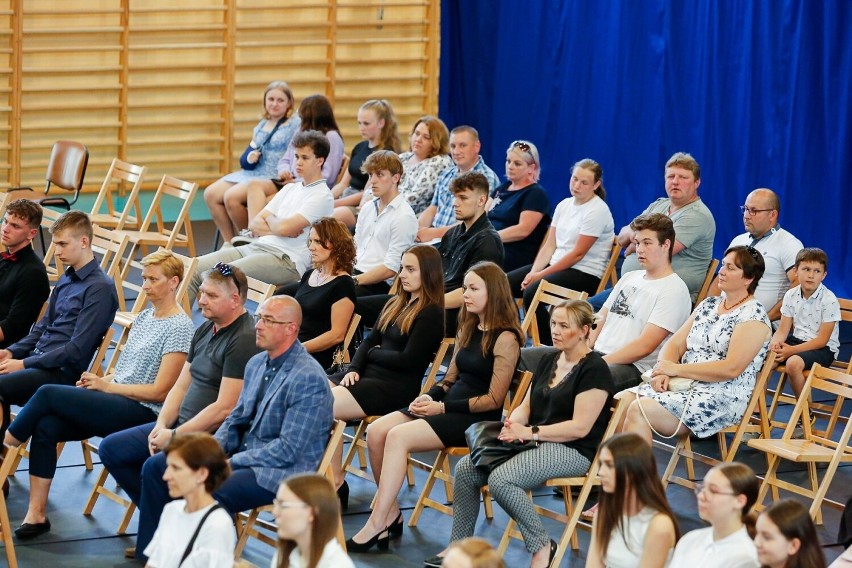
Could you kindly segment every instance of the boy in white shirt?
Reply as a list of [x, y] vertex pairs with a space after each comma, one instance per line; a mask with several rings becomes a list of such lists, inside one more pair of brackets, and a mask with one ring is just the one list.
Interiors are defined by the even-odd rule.
[[770, 343], [770, 347], [776, 355], [776, 362], [784, 363], [794, 394], [799, 397], [805, 382], [804, 372], [817, 363], [826, 367], [832, 364], [839, 351], [839, 329], [837, 324], [841, 319], [839, 302], [834, 294], [822, 283], [827, 274], [827, 254], [819, 248], [804, 248], [797, 254], [796, 263], [799, 285], [787, 291], [783, 299], [780, 324]]

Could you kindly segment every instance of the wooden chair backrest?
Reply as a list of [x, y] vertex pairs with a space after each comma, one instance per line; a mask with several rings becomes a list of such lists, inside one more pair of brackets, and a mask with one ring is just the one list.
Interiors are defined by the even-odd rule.
[[696, 297], [695, 305], [697, 305], [707, 297], [710, 287], [720, 263], [720, 260], [713, 258], [710, 263], [703, 283]]
[[609, 261], [600, 282], [599, 286], [595, 293], [597, 294], [604, 291], [608, 286], [611, 287], [617, 283], [618, 277], [616, 269], [617, 262], [622, 249], [616, 238], [614, 238]]
[[555, 306], [568, 299], [583, 300], [587, 299], [588, 295], [586, 292], [579, 292], [542, 280], [541, 280], [528, 310], [521, 325], [524, 335], [529, 334], [532, 338], [534, 346], [541, 346], [535, 314], [539, 304], [543, 303], [551, 306]]
[[[103, 226], [120, 230], [124, 228], [129, 223], [131, 227], [136, 228], [141, 218], [141, 206], [139, 200], [139, 193], [147, 167], [133, 164], [114, 158], [91, 210], [90, 216], [94, 222]], [[124, 209], [120, 212], [115, 209], [114, 187], [118, 194], [126, 199]], [[126, 185], [130, 185], [130, 193], [126, 194]], [[130, 215], [131, 211], [135, 211], [135, 216]], [[106, 205], [106, 213], [101, 211]]]
[[[171, 250], [179, 237], [189, 240], [189, 235], [184, 232], [189, 221], [190, 206], [198, 188], [198, 184], [181, 180], [164, 174], [159, 186], [149, 209], [140, 227], [140, 232], [151, 231], [170, 236], [168, 242], [164, 247]], [[167, 196], [182, 201], [182, 203], [172, 229], [166, 229], [165, 224], [165, 219], [162, 206], [163, 198]], [[153, 222], [156, 227], [151, 227]]]

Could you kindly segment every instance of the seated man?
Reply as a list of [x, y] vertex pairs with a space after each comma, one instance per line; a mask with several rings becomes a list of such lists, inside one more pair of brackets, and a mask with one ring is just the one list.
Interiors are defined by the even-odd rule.
[[43, 263], [33, 250], [32, 243], [42, 220], [42, 208], [36, 203], [26, 199], [18, 199], [8, 205], [2, 225], [2, 237], [0, 241], [7, 250], [0, 255], [0, 350], [25, 337], [38, 316], [50, 292], [48, 277]]
[[417, 236], [417, 242], [436, 243], [454, 226], [459, 223], [455, 213], [455, 202], [450, 183], [463, 173], [472, 172], [481, 173], [486, 177], [490, 192], [500, 184], [498, 176], [487, 166], [479, 153], [481, 148], [478, 131], [470, 126], [458, 126], [451, 131], [449, 145], [454, 165], [446, 169], [438, 178], [431, 204], [418, 216], [419, 229]]
[[[459, 222], [444, 235], [437, 247], [442, 257], [445, 286], [446, 336], [455, 336], [457, 314], [462, 304], [462, 283], [465, 274], [470, 267], [481, 261], [491, 261], [501, 266], [503, 258], [503, 247], [501, 239], [492, 225], [486, 213], [486, 205], [490, 190], [487, 177], [479, 172], [467, 172], [452, 180], [450, 188], [454, 197], [454, 209], [456, 218]], [[359, 298], [356, 312], [361, 314], [365, 325], [372, 326], [390, 295], [379, 295]]]
[[[597, 325], [588, 338], [590, 346], [604, 355], [604, 359], [609, 365], [617, 392], [641, 383], [641, 374], [653, 366], [664, 341], [680, 328], [690, 315], [691, 303], [687, 286], [671, 268], [672, 246], [676, 237], [671, 219], [661, 213], [637, 216], [631, 223], [629, 229], [633, 232], [635, 249], [643, 270], [632, 271], [620, 279], [598, 315]], [[541, 357], [554, 347], [522, 349], [522, 369], [535, 370]]]
[[[143, 544], [136, 549], [138, 558], [144, 559], [142, 553], [152, 538], [162, 512], [162, 507], [141, 506], [141, 472], [146, 461], [152, 462], [151, 468], [165, 471], [165, 456], [161, 452], [179, 428], [181, 432], [214, 432], [236, 405], [243, 386], [243, 375], [248, 360], [259, 351], [255, 343], [254, 320], [244, 307], [248, 285], [245, 274], [238, 268], [221, 264], [204, 274], [198, 304], [202, 314], [207, 320], [196, 330], [184, 365], [175, 385], [170, 391], [155, 422], [118, 432], [104, 438], [99, 448], [99, 455], [103, 464], [130, 498], [140, 509], [138, 541]], [[160, 506], [169, 500], [164, 486], [157, 486], [165, 492], [155, 503]]]
[[303, 180], [285, 185], [257, 216], [251, 220], [249, 227], [258, 238], [249, 244], [238, 247], [227, 247], [200, 257], [197, 270], [188, 287], [190, 302], [194, 302], [201, 282], [201, 274], [221, 262], [240, 268], [246, 275], [267, 283], [279, 285], [298, 281], [310, 263], [306, 240], [310, 224], [323, 217], [330, 216], [333, 210], [333, 198], [320, 170], [330, 150], [328, 139], [321, 132], [311, 130], [297, 133], [293, 138], [293, 145], [296, 150], [296, 168]]
[[[778, 224], [780, 212], [780, 199], [771, 189], [760, 188], [749, 193], [742, 208], [744, 225], [746, 232], [734, 238], [728, 247], [747, 245], [755, 248], [763, 255], [766, 268], [763, 276], [760, 280], [754, 295], [763, 306], [772, 322], [781, 319], [781, 309], [783, 298], [786, 292], [797, 285], [796, 257], [803, 247], [802, 242]], [[716, 296], [721, 295], [715, 277], [707, 294]]]
[[87, 214], [72, 210], [61, 215], [50, 228], [57, 256], [68, 268], [59, 280], [51, 296], [46, 314], [32, 329], [28, 335], [0, 352], [0, 402], [3, 408], [3, 420], [0, 435], [8, 428], [10, 405], [24, 405], [40, 386], [47, 384], [62, 384], [73, 385], [87, 368], [105, 333], [111, 324], [118, 307], [115, 284], [101, 269], [91, 250], [92, 225]]
[[403, 166], [397, 154], [388, 150], [379, 150], [368, 156], [361, 169], [369, 175], [373, 198], [361, 207], [354, 236], [357, 253], [353, 276], [357, 297], [379, 294], [387, 294], [392, 281], [399, 269], [403, 252], [413, 244], [417, 231], [417, 219], [406, 198], [400, 194], [398, 186], [403, 172]]
[[[301, 308], [291, 296], [275, 296], [262, 303], [256, 327], [256, 344], [264, 351], [251, 358], [246, 367], [244, 386], [236, 406], [216, 432], [215, 437], [229, 457], [232, 474], [213, 495], [230, 514], [273, 503], [280, 480], [295, 473], [315, 471], [324, 452], [333, 421], [333, 399], [325, 371], [297, 340], [301, 319]], [[169, 500], [162, 478], [165, 460], [147, 460], [142, 472], [142, 487], [140, 508], [144, 510], [161, 510]], [[141, 533], [136, 550], [141, 550], [149, 543], [141, 541]]]

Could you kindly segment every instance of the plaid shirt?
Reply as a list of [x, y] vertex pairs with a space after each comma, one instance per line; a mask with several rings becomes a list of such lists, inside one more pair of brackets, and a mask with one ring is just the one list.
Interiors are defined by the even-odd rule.
[[[450, 185], [453, 180], [461, 174], [457, 165], [453, 165], [445, 170], [438, 179], [431, 204], [436, 206], [437, 210], [431, 226], [436, 228], [454, 225], [457, 223], [453, 204], [454, 200], [453, 194], [450, 190]], [[482, 174], [488, 179], [489, 187], [491, 191], [500, 184], [499, 178], [485, 163], [481, 156], [479, 156], [477, 162], [471, 170]]]

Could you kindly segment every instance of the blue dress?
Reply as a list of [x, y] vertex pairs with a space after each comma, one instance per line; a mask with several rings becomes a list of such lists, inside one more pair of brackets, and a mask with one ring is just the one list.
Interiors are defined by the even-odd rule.
[[[252, 170], [240, 170], [226, 175], [222, 180], [233, 183], [239, 183], [255, 179], [278, 179], [277, 165], [287, 148], [293, 136], [300, 128], [301, 120], [299, 114], [295, 113], [281, 125], [273, 136], [263, 147], [261, 158], [256, 168]], [[267, 120], [263, 119], [254, 127], [253, 138], [257, 146], [262, 145], [269, 136], [269, 132], [262, 132]]]

